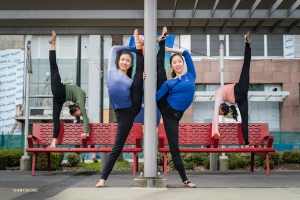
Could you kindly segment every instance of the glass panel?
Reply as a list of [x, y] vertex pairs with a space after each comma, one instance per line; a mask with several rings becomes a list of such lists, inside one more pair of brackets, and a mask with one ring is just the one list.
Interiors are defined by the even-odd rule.
[[278, 56], [282, 57], [283, 55], [283, 36], [281, 35], [267, 35], [268, 54], [268, 56]]
[[191, 55], [194, 56], [203, 56], [207, 54], [207, 36], [205, 35], [191, 35]]
[[76, 59], [57, 59], [57, 63], [59, 68], [60, 75], [61, 77], [62, 83], [67, 84], [74, 84], [75, 86], [76, 82], [77, 68], [77, 64]]
[[249, 91], [264, 91], [264, 84], [250, 84], [249, 89]]
[[32, 59], [32, 70], [33, 74], [30, 74], [30, 83], [38, 83], [39, 81], [38, 77], [39, 69], [39, 59]]
[[196, 84], [195, 87], [195, 91], [206, 91], [206, 85], [204, 84]]
[[257, 35], [252, 34], [251, 36], [250, 34], [251, 40], [252, 38], [253, 44], [251, 46], [251, 55], [254, 56], [264, 56], [264, 35]]
[[50, 87], [51, 78], [50, 71], [50, 64], [49, 59], [39, 59], [39, 75], [38, 73], [39, 79], [39, 84], [49, 84]]
[[229, 35], [229, 55], [232, 56], [242, 56], [244, 55], [245, 41], [245, 35]]

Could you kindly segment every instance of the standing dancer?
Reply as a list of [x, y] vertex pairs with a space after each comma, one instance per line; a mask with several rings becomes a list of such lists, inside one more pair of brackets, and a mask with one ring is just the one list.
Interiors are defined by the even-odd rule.
[[225, 116], [230, 113], [237, 122], [238, 113], [234, 105], [229, 106], [224, 102], [228, 102], [232, 104], [237, 103], [240, 111], [242, 123], [242, 131], [245, 143], [247, 147], [251, 146], [248, 139], [248, 94], [250, 78], [249, 77], [250, 66], [251, 56], [251, 50], [250, 45], [252, 44], [252, 40], [250, 38], [250, 34], [251, 33], [247, 32], [246, 37], [246, 43], [244, 55], [244, 62], [240, 76], [239, 82], [235, 84], [228, 84], [216, 90], [215, 95], [215, 100], [214, 115], [212, 129], [212, 138], [216, 134], [220, 136], [218, 128], [219, 119], [219, 115], [223, 115]]
[[[107, 179], [112, 170], [114, 165], [124, 146], [125, 142], [132, 127], [135, 118], [141, 110], [142, 97], [143, 93], [143, 81], [144, 61], [142, 51], [143, 41], [139, 39], [138, 31], [137, 28], [134, 32], [134, 36], [136, 47], [115, 46], [111, 49], [110, 56], [108, 74], [108, 88], [109, 96], [115, 112], [118, 126], [114, 146], [111, 153], [109, 155], [99, 182], [95, 187], [104, 187]], [[131, 79], [131, 75], [133, 62], [133, 56], [130, 51], [136, 52], [136, 72], [133, 79]]]
[[[156, 98], [158, 107], [162, 115], [170, 150], [172, 155], [173, 162], [175, 167], [179, 173], [183, 183], [183, 186], [190, 187], [196, 187], [196, 185], [190, 182], [187, 177], [185, 171], [181, 156], [180, 155], [178, 140], [178, 130], [179, 122], [185, 110], [189, 107], [192, 102], [194, 97], [195, 85], [196, 74], [193, 62], [190, 54], [187, 50], [179, 49], [165, 48], [165, 36], [168, 28], [164, 27], [161, 36], [156, 40], [159, 44], [159, 50], [157, 56], [157, 89]], [[170, 65], [173, 70], [171, 75], [173, 79], [167, 80], [166, 72], [164, 65], [165, 51], [174, 53], [170, 58]], [[183, 69], [184, 67], [184, 62], [182, 55], [185, 59], [188, 70], [185, 75]]]
[[82, 116], [84, 125], [84, 133], [88, 138], [90, 132], [89, 125], [89, 121], [85, 110], [86, 94], [81, 88], [75, 85], [65, 85], [61, 83], [61, 79], [56, 61], [56, 33], [52, 30], [52, 38], [48, 41], [51, 45], [51, 49], [49, 52], [49, 56], [51, 76], [51, 89], [53, 96], [53, 115], [52, 113], [54, 126], [53, 138], [51, 144], [48, 148], [56, 148], [56, 144], [60, 129], [60, 115], [62, 108], [63, 104], [67, 101], [71, 101], [75, 104], [69, 106], [69, 111], [71, 115], [77, 117]]

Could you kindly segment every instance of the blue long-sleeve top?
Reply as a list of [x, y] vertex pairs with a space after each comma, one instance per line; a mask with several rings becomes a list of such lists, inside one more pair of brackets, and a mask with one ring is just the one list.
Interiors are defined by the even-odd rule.
[[116, 68], [115, 60], [118, 51], [123, 50], [134, 52], [136, 51], [135, 47], [123, 46], [113, 46], [110, 52], [110, 54], [108, 64], [107, 80], [109, 97], [112, 104], [114, 110], [118, 109], [122, 109], [130, 107], [132, 104], [130, 89], [132, 85], [133, 80], [123, 73]]
[[171, 79], [164, 82], [164, 83], [158, 91], [157, 90], [156, 97], [156, 101], [160, 100], [165, 94], [169, 93], [167, 99], [168, 102], [171, 107], [176, 110], [180, 111], [184, 111], [189, 107], [193, 100], [194, 96], [195, 88], [195, 84], [196, 74], [193, 62], [190, 54], [186, 49], [182, 54], [185, 59], [185, 60], [187, 67], [187, 73], [178, 78]]

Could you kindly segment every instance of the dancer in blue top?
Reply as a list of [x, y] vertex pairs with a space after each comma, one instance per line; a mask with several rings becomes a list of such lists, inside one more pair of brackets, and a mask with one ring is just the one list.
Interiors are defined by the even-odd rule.
[[[187, 179], [183, 163], [180, 154], [178, 142], [178, 130], [179, 122], [185, 110], [189, 107], [192, 102], [194, 97], [196, 73], [190, 54], [187, 50], [179, 49], [165, 48], [165, 36], [168, 28], [164, 27], [161, 36], [156, 40], [159, 44], [159, 50], [157, 56], [157, 90], [156, 97], [158, 108], [160, 109], [163, 119], [165, 129], [168, 140], [169, 146], [171, 152], [174, 165], [181, 177], [184, 186], [189, 187], [196, 187], [196, 185], [192, 183]], [[173, 70], [171, 75], [173, 79], [167, 80], [166, 73], [164, 65], [165, 51], [174, 53], [170, 58], [170, 66]], [[184, 66], [184, 61], [182, 55], [185, 59], [188, 70], [185, 74], [183, 70]]]
[[[142, 52], [143, 41], [139, 39], [138, 31], [136, 28], [134, 35], [136, 47], [113, 46], [111, 50], [108, 71], [108, 90], [110, 99], [114, 109], [118, 125], [117, 129], [115, 142], [112, 151], [109, 155], [99, 182], [96, 187], [105, 187], [105, 182], [110, 174], [115, 163], [122, 150], [129, 133], [132, 127], [134, 119], [141, 110], [142, 96], [143, 78], [145, 78], [145, 74], [143, 74], [144, 68], [144, 60]], [[131, 79], [133, 60], [133, 56], [131, 52], [136, 52], [136, 71], [133, 79]]]

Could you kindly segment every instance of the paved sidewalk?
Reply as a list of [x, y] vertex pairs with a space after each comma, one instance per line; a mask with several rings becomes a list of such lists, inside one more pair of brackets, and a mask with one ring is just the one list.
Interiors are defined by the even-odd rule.
[[[165, 200], [169, 199], [173, 200], [182, 199], [226, 199], [230, 200], [239, 199], [247, 200], [260, 199], [286, 199], [291, 200], [295, 199], [300, 200], [300, 171], [272, 172], [270, 177], [266, 176], [264, 171], [260, 171], [252, 173], [247, 171], [239, 172], [187, 172], [188, 178], [197, 185], [197, 188], [182, 188], [181, 181], [177, 172], [170, 172], [167, 177], [167, 188], [132, 188], [134, 178], [131, 173], [112, 173], [108, 180], [105, 188], [95, 188], [95, 185], [99, 180], [101, 174], [98, 172], [42, 172], [36, 171], [36, 176], [31, 176], [30, 172], [10, 171], [0, 171], [0, 200], [13, 199], [29, 200], [34, 199], [47, 199], [51, 200], [66, 199], [78, 200], [81, 199], [87, 200], [92, 199], [128, 199], [132, 200], [149, 199]], [[37, 189], [37, 192], [20, 192], [12, 189]]]

